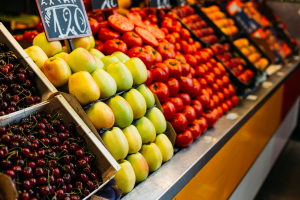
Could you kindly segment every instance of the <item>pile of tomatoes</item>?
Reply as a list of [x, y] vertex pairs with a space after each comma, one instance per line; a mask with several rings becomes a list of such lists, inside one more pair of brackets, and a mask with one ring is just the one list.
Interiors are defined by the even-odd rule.
[[170, 122], [177, 134], [176, 146], [181, 147], [189, 146], [193, 141], [206, 131], [208, 127], [212, 127], [221, 116], [238, 103], [238, 98], [235, 94], [235, 88], [231, 85], [224, 66], [213, 58], [213, 51], [208, 48], [203, 48], [200, 42], [192, 39], [189, 31], [182, 27], [181, 23], [177, 20], [177, 15], [172, 12], [165, 14], [164, 11], [160, 10], [161, 23], [158, 27], [158, 20], [155, 9], [142, 9], [136, 8], [131, 10], [127, 17], [116, 14], [109, 16], [107, 21], [97, 22], [101, 25], [98, 30], [92, 30], [96, 38], [97, 48], [105, 54], [109, 55], [117, 51], [123, 52], [130, 57], [138, 57], [143, 61], [148, 70], [148, 78], [146, 84], [154, 94], [156, 94], [163, 107], [166, 120]]
[[24, 35], [14, 35], [14, 38], [17, 40], [22, 40], [32, 42], [33, 40], [39, 33], [44, 32], [44, 30], [42, 22], [39, 22], [38, 26], [37, 24], [36, 30], [30, 31], [26, 31], [22, 34]]

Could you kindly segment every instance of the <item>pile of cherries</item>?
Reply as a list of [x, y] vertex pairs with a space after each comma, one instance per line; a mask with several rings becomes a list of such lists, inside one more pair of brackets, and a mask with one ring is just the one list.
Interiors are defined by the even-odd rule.
[[12, 124], [6, 127], [0, 126], [0, 133], [1, 137], [0, 146], [0, 168], [1, 172], [7, 174], [12, 179], [19, 194], [18, 200], [55, 200], [59, 199], [70, 200], [78, 200], [88, 195], [101, 184], [100, 172], [93, 164], [96, 159], [94, 155], [86, 151], [86, 144], [83, 139], [77, 134], [75, 125], [70, 123], [66, 127], [63, 123], [62, 119], [59, 119], [60, 114], [56, 113], [55, 115], [36, 113], [25, 118], [21, 119], [19, 123]]
[[0, 43], [0, 116], [2, 116], [14, 112], [41, 102], [41, 98], [38, 90], [36, 86], [34, 78], [36, 76], [34, 72], [26, 68], [22, 67], [19, 61], [13, 52], [9, 51], [7, 47], [4, 43]]

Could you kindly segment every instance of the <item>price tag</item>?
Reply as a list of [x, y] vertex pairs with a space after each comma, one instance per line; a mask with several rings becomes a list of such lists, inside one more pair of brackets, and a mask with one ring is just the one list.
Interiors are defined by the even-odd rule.
[[48, 41], [62, 40], [83, 37], [90, 36], [92, 35], [84, 6], [82, 1], [74, 0], [36, 0], [38, 8], [43, 24], [44, 28]]
[[252, 100], [253, 101], [257, 99], [258, 97], [255, 95], [249, 95], [245, 98], [248, 100]]
[[118, 6], [118, 1], [116, 0], [91, 0], [91, 3], [93, 11], [108, 9], [117, 8]]
[[170, 4], [170, 0], [149, 0], [149, 7], [156, 8], [160, 8], [158, 9], [163, 8], [167, 8], [171, 7]]

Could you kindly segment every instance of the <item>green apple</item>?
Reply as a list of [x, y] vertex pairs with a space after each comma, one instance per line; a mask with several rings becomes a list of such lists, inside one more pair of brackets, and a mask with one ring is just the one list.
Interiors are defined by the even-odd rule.
[[92, 48], [89, 50], [91, 54], [95, 57], [99, 58], [100, 59], [105, 56], [103, 53], [98, 50], [94, 48]]
[[96, 102], [90, 107], [85, 110], [86, 113], [89, 118], [97, 130], [99, 130], [103, 128], [109, 129], [110, 128], [114, 125], [114, 114], [108, 105], [102, 102]]
[[107, 72], [102, 69], [97, 69], [91, 74], [93, 78], [99, 87], [101, 92], [100, 97], [101, 98], [105, 98], [113, 96], [116, 92], [117, 90], [117, 86], [115, 81]]
[[127, 55], [122, 52], [115, 52], [111, 55], [114, 56], [116, 56], [118, 58], [120, 62], [124, 63], [128, 60], [130, 59]]
[[111, 55], [109, 56], [105, 56], [100, 58], [100, 59], [103, 63], [104, 64], [104, 68], [102, 69], [106, 70], [109, 65], [115, 62], [120, 62], [118, 58], [115, 56]]
[[141, 117], [136, 124], [136, 127], [141, 136], [143, 145], [144, 144], [146, 143], [153, 142], [155, 140], [156, 134], [155, 128], [154, 126], [149, 119], [145, 117]]
[[131, 166], [130, 162], [129, 162], [125, 160], [121, 160], [119, 163], [119, 164], [121, 168], [115, 175], [114, 180], [115, 180], [115, 184], [119, 187], [118, 188], [122, 190], [123, 194], [127, 194], [128, 193], [134, 188], [136, 177], [135, 178], [135, 173], [132, 166]]
[[24, 50], [30, 57], [40, 69], [42, 69], [46, 60], [48, 59], [48, 57], [42, 49], [38, 46], [32, 46], [25, 49]]
[[115, 127], [110, 131], [105, 131], [101, 136], [102, 139], [106, 146], [108, 150], [114, 158], [116, 161], [123, 159], [127, 156], [129, 147], [128, 144], [127, 140], [124, 134], [120, 128], [116, 127]]
[[140, 118], [145, 115], [147, 108], [146, 102], [143, 96], [135, 89], [131, 89], [131, 90], [123, 94], [123, 98], [128, 102], [131, 107], [133, 111], [134, 119], [136, 119]]
[[141, 149], [142, 144], [142, 140], [140, 135], [136, 127], [132, 125], [129, 126], [122, 130], [128, 142], [129, 146], [129, 154], [136, 153]]
[[109, 65], [106, 70], [108, 74], [110, 74], [114, 79], [117, 85], [117, 91], [121, 91], [126, 90], [131, 88], [133, 84], [133, 81], [132, 76], [130, 72], [123, 63], [122, 63], [118, 61]]
[[[132, 123], [133, 119], [133, 112], [131, 107], [128, 103], [123, 97], [119, 96], [116, 96], [110, 99], [106, 102], [113, 112], [115, 117], [115, 123], [114, 125], [119, 127], [124, 128], [128, 126]], [[154, 130], [155, 132], [155, 127]]]
[[149, 168], [147, 162], [141, 153], [137, 152], [137, 153], [129, 155], [127, 158], [127, 159], [131, 164], [135, 173], [136, 180], [136, 184], [137, 183], [144, 181], [148, 176], [149, 172]]
[[33, 46], [38, 46], [44, 51], [48, 58], [49, 58], [61, 52], [62, 52], [62, 46], [60, 42], [61, 41], [54, 41], [48, 42], [45, 32], [41, 32], [43, 33], [39, 33], [33, 40]]
[[132, 75], [133, 79], [133, 85], [136, 85], [141, 84], [147, 81], [147, 69], [145, 65], [139, 58], [135, 57], [134, 57], [132, 58], [131, 58], [125, 62], [126, 67], [127, 67]]
[[103, 63], [99, 58], [95, 57], [94, 57], [96, 61], [97, 65], [96, 64], [96, 69], [103, 69], [104, 65]]
[[155, 102], [155, 98], [152, 92], [151, 91], [146, 85], [142, 84], [140, 86], [136, 88], [142, 95], [144, 98], [146, 102], [147, 108], [148, 109], [154, 106]]
[[173, 155], [174, 151], [173, 146], [171, 142], [168, 137], [164, 134], [159, 134], [156, 138], [154, 143], [155, 143], [160, 150], [160, 151], [162, 155], [162, 161], [165, 162], [171, 159]]
[[96, 59], [95, 58], [90, 52], [83, 48], [79, 47], [70, 53], [67, 58], [67, 62], [69, 65], [73, 73], [75, 73], [81, 71], [86, 71], [90, 73], [94, 71], [97, 67]]
[[166, 131], [167, 125], [165, 118], [162, 112], [156, 107], [154, 107], [150, 111], [149, 110], [145, 116], [146, 117], [151, 121], [155, 128], [157, 134], [162, 133]]
[[147, 163], [149, 167], [149, 171], [152, 172], [156, 171], [161, 165], [162, 163], [162, 155], [160, 151], [160, 150], [155, 143], [150, 143], [152, 144], [144, 144], [141, 149], [140, 153], [141, 153], [147, 162]]

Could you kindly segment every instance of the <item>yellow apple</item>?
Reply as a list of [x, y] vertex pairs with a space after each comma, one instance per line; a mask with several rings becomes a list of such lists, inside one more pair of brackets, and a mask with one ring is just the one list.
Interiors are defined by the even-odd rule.
[[32, 46], [25, 49], [25, 51], [29, 56], [35, 63], [41, 70], [42, 68], [43, 67], [45, 62], [48, 58], [44, 51], [38, 46]]
[[80, 47], [83, 48], [87, 50], [89, 50], [91, 45], [91, 41], [90, 41], [89, 37], [82, 37], [80, 38], [76, 38], [72, 39], [73, 45], [75, 50], [76, 49]]
[[119, 187], [118, 188], [122, 190], [123, 194], [126, 194], [130, 192], [134, 187], [136, 178], [135, 175], [134, 171], [131, 165], [128, 161], [124, 160], [123, 160], [119, 162], [119, 164], [121, 168], [115, 175], [114, 180], [115, 180], [115, 184]]
[[97, 63], [95, 58], [90, 52], [85, 49], [80, 47], [71, 52], [68, 56], [67, 61], [73, 73], [75, 73], [81, 71], [86, 71], [90, 73], [92, 73], [97, 67]]
[[46, 39], [46, 35], [44, 32], [39, 34], [34, 38], [33, 42], [33, 46], [39, 46], [45, 53], [48, 57], [51, 57], [58, 53], [62, 52], [62, 46], [60, 42], [61, 41], [56, 41], [48, 42], [47, 37]]
[[132, 125], [130, 125], [122, 130], [128, 142], [129, 148], [129, 154], [136, 153], [141, 149], [142, 145], [142, 140], [140, 135], [136, 127]]
[[137, 153], [129, 155], [127, 158], [128, 162], [129, 161], [132, 166], [135, 173], [136, 180], [136, 184], [137, 183], [144, 181], [148, 176], [149, 172], [149, 168], [147, 162], [141, 153], [137, 152]]
[[147, 162], [147, 163], [149, 167], [149, 171], [152, 172], [156, 171], [161, 165], [162, 163], [162, 155], [160, 151], [160, 150], [155, 143], [152, 143], [148, 144], [144, 144], [140, 152], [143, 156]]
[[69, 79], [71, 75], [71, 70], [69, 66], [66, 61], [61, 58], [57, 57], [53, 57], [51, 58], [50, 58], [45, 62], [43, 67], [42, 70], [45, 75], [49, 80], [55, 87], [60, 87], [67, 84]]
[[114, 123], [115, 120], [114, 115], [112, 111], [109, 106], [102, 102], [96, 102], [89, 108], [85, 110], [86, 113], [89, 118], [97, 130], [104, 128], [108, 129], [112, 127]]
[[60, 53], [55, 55], [52, 57], [57, 57], [61, 58], [67, 62], [68, 53], [62, 52]]
[[162, 155], [162, 162], [165, 162], [171, 159], [173, 155], [174, 151], [173, 146], [168, 137], [164, 134], [159, 134], [156, 138], [154, 143], [155, 143], [160, 150]]
[[146, 102], [143, 96], [135, 89], [131, 89], [131, 90], [123, 94], [123, 98], [128, 102], [131, 107], [133, 111], [134, 117], [134, 119], [138, 119], [145, 115], [147, 107]]

